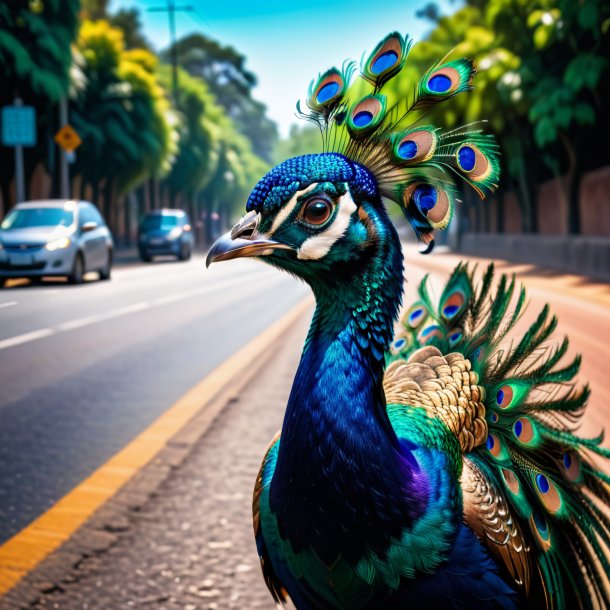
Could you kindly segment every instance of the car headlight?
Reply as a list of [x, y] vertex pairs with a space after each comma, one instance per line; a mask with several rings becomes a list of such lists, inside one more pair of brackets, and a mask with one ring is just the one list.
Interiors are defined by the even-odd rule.
[[71, 242], [69, 238], [65, 237], [48, 242], [45, 247], [48, 251], [52, 251], [67, 248]]
[[169, 233], [167, 237], [171, 240], [174, 240], [180, 237], [182, 233], [182, 229], [178, 227], [174, 227]]

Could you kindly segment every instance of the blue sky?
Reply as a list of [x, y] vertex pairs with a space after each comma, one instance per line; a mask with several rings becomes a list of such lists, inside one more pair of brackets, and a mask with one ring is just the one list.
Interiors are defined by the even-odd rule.
[[[418, 42], [430, 28], [430, 23], [414, 17], [416, 10], [428, 4], [429, 0], [386, 0], [382, 2], [367, 0], [312, 0], [300, 3], [278, 0], [176, 0], [177, 6], [192, 6], [194, 10], [189, 13], [177, 13], [177, 37], [197, 31], [235, 48], [247, 57], [247, 67], [258, 76], [259, 81], [254, 93], [255, 97], [267, 105], [270, 117], [277, 122], [283, 135], [287, 134], [290, 124], [299, 122], [294, 115], [296, 100], [305, 94], [309, 83], [318, 73], [349, 58], [359, 60], [365, 50], [370, 51], [381, 38], [394, 29], [409, 34]], [[124, 7], [136, 7], [140, 9], [146, 37], [159, 49], [167, 46], [169, 39], [167, 13], [148, 13], [147, 8], [166, 5], [166, 0], [111, 0], [111, 11]], [[437, 0], [444, 14], [455, 11], [459, 3], [448, 0]]]

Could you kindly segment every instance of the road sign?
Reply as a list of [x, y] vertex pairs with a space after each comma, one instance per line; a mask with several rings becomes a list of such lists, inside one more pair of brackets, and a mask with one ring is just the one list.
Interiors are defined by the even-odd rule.
[[13, 147], [19, 146], [30, 147], [36, 146], [36, 113], [34, 107], [28, 106], [15, 105], [2, 107], [2, 145]]
[[66, 124], [58, 131], [54, 138], [57, 144], [67, 152], [71, 152], [77, 149], [81, 145], [82, 141], [77, 132], [68, 124]]

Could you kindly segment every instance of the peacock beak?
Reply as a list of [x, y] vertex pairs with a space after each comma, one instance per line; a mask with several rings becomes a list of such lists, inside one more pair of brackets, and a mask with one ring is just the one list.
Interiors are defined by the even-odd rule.
[[231, 230], [216, 240], [209, 251], [206, 260], [206, 267], [210, 267], [210, 263], [242, 257], [266, 256], [279, 249], [288, 250], [294, 250], [290, 246], [269, 239], [257, 233], [257, 229], [260, 217], [256, 212], [252, 211], [244, 216]]

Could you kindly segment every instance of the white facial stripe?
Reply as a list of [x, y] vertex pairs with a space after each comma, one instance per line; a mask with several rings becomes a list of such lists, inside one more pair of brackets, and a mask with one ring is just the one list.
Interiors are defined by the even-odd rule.
[[299, 259], [317, 260], [326, 256], [332, 247], [346, 232], [349, 226], [352, 214], [356, 211], [357, 207], [348, 190], [338, 201], [338, 209], [334, 219], [330, 226], [323, 231], [307, 239], [301, 246], [298, 251], [297, 255]]
[[315, 189], [318, 185], [318, 183], [313, 183], [305, 189], [296, 192], [287, 203], [277, 214], [267, 235], [267, 237], [271, 237], [290, 215], [296, 206], [299, 198]]

